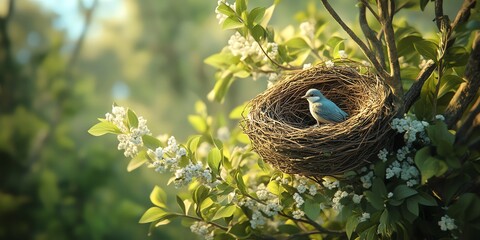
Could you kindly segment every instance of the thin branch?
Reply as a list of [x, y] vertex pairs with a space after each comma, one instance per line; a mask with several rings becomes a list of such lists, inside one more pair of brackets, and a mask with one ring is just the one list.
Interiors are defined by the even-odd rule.
[[390, 66], [390, 73], [389, 84], [393, 89], [395, 94], [399, 99], [403, 98], [403, 88], [401, 83], [400, 74], [400, 65], [398, 59], [398, 55], [395, 40], [393, 26], [392, 21], [394, 12], [391, 12], [392, 8], [394, 9], [393, 1], [379, 0], [377, 3], [379, 15], [381, 20], [381, 23], [385, 38]]
[[381, 65], [383, 69], [386, 69], [384, 52], [383, 51], [383, 46], [381, 42], [376, 36], [376, 32], [370, 28], [367, 21], [366, 14], [366, 4], [365, 0], [362, 0], [362, 3], [360, 3], [359, 12], [359, 20], [361, 28], [365, 36], [370, 43], [372, 47], [375, 51], [374, 50], [377, 60]]
[[363, 4], [368, 8], [371, 13], [376, 19], [379, 23], [380, 21], [380, 17], [378, 15], [370, 5], [371, 4], [368, 4], [367, 0], [361, 0], [362, 4]]
[[435, 0], [435, 19], [437, 26], [438, 29], [441, 30], [441, 21], [444, 16], [443, 9], [443, 0]]
[[404, 112], [408, 112], [408, 111], [416, 100], [417, 100], [420, 95], [422, 87], [426, 81], [431, 75], [436, 68], [436, 65], [433, 60], [429, 60], [425, 66], [420, 72], [416, 79], [416, 80], [407, 92], [404, 97]]
[[175, 213], [173, 214], [179, 217], [181, 217], [188, 218], [194, 220], [205, 222], [212, 225], [225, 231], [228, 231], [228, 227], [223, 226], [217, 223], [209, 221], [206, 221], [201, 218], [184, 214]]
[[474, 8], [476, 4], [476, 0], [464, 0], [463, 4], [462, 4], [461, 8], [457, 14], [455, 19], [452, 24], [452, 29], [453, 29], [460, 24], [465, 22], [469, 19], [470, 15], [470, 11]]
[[451, 128], [456, 124], [470, 104], [474, 99], [480, 87], [480, 33], [477, 33], [474, 42], [466, 67], [465, 72], [465, 77], [466, 83], [463, 83], [457, 91], [454, 96], [451, 100], [445, 111], [445, 116], [447, 125]]
[[383, 78], [387, 79], [389, 75], [381, 65], [376, 59], [374, 54], [359, 37], [349, 28], [327, 1], [328, 0], [322, 0], [322, 2], [324, 6], [329, 13], [334, 19], [342, 28], [352, 39], [354, 41], [355, 41], [362, 51], [372, 63], [375, 68], [378, 72]]
[[322, 232], [318, 231], [311, 231], [309, 232], [302, 232], [290, 235], [286, 240], [292, 240], [294, 239], [303, 237], [317, 234], [322, 234]]
[[473, 133], [473, 129], [480, 126], [480, 124], [478, 121], [475, 125], [475, 119], [479, 117], [480, 113], [480, 97], [479, 99], [478, 97], [476, 102], [472, 107], [472, 109], [464, 123], [462, 125], [457, 132], [455, 142], [457, 144], [467, 144], [467, 140], [469, 139], [471, 134]]

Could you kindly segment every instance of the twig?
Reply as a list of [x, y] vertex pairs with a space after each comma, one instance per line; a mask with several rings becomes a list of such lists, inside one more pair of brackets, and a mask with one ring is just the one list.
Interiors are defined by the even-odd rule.
[[441, 30], [441, 19], [442, 19], [444, 15], [443, 10], [443, 0], [435, 0], [435, 19], [437, 26], [438, 29]]
[[401, 83], [400, 74], [400, 67], [398, 59], [398, 55], [395, 40], [393, 27], [392, 22], [394, 12], [392, 12], [392, 7], [394, 10], [394, 1], [380, 0], [377, 3], [380, 19], [385, 38], [390, 66], [390, 76], [387, 80], [390, 82], [386, 82], [393, 88], [394, 93], [399, 99], [403, 99], [403, 88]]
[[477, 117], [479, 116], [480, 112], [480, 98], [478, 98], [476, 102], [472, 107], [472, 109], [464, 123], [462, 125], [457, 132], [455, 142], [457, 144], [466, 144], [468, 139], [469, 139], [471, 134], [473, 133], [473, 129], [480, 126], [478, 122], [474, 127], [474, 122]]
[[228, 231], [228, 227], [223, 226], [217, 223], [209, 221], [206, 221], [201, 218], [184, 214], [175, 213], [173, 214], [179, 217], [182, 217], [191, 219], [199, 221], [202, 221], [212, 225], [225, 231]]
[[364, 1], [366, 0], [362, 0], [362, 3], [360, 3], [359, 12], [359, 20], [361, 28], [365, 36], [370, 43], [372, 47], [375, 51], [374, 51], [377, 59], [381, 65], [383, 69], [386, 69], [384, 52], [383, 51], [383, 47], [381, 42], [376, 36], [376, 34], [374, 30], [372, 30], [368, 24], [366, 16], [366, 3], [367, 5], [369, 4]]
[[368, 4], [367, 0], [361, 0], [362, 4], [363, 4], [368, 8], [371, 13], [376, 19], [379, 23], [380, 21], [380, 17], [378, 15], [370, 5], [371, 4]]
[[329, 13], [334, 19], [342, 28], [352, 39], [354, 41], [355, 41], [362, 51], [372, 63], [375, 68], [381, 76], [385, 79], [389, 78], [388, 74], [378, 61], [376, 59], [374, 54], [359, 37], [349, 28], [327, 1], [328, 0], [322, 0], [322, 2], [324, 6]]
[[447, 125], [452, 128], [462, 116], [465, 111], [468, 107], [470, 103], [474, 100], [477, 92], [480, 87], [480, 33], [477, 33], [474, 42], [470, 56], [466, 66], [465, 77], [466, 83], [463, 83], [457, 91], [454, 96], [451, 100], [445, 111], [445, 116]]
[[322, 232], [318, 231], [311, 231], [309, 232], [302, 232], [290, 235], [286, 240], [291, 240], [302, 237], [307, 236], [318, 234], [322, 234]]
[[452, 29], [459, 25], [460, 24], [465, 22], [469, 19], [470, 15], [470, 10], [474, 8], [476, 4], [476, 0], [464, 0], [464, 1], [459, 11], [456, 16], [456, 17], [451, 26], [452, 26]]

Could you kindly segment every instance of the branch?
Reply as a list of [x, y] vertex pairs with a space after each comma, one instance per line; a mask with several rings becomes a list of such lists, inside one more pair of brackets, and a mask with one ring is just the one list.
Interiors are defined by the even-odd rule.
[[480, 127], [480, 121], [477, 120], [476, 124], [474, 120], [480, 116], [480, 98], [478, 98], [476, 102], [472, 107], [472, 109], [467, 118], [457, 132], [456, 135], [455, 143], [458, 144], [467, 144], [467, 142], [471, 135], [474, 131], [474, 129]]
[[371, 4], [368, 4], [367, 0], [361, 0], [362, 3], [368, 8], [371, 13], [376, 19], [379, 23], [380, 21], [380, 17], [378, 15], [370, 5]]
[[444, 15], [443, 10], [443, 0], [435, 0], [435, 18], [436, 24], [438, 29], [441, 30], [441, 21]]
[[352, 39], [354, 41], [355, 41], [362, 51], [372, 63], [378, 72], [384, 79], [388, 79], [389, 75], [381, 65], [376, 59], [374, 54], [359, 37], [351, 30], [339, 16], [331, 6], [328, 2], [327, 0], [321, 0], [324, 6], [329, 13], [334, 19], [342, 28]]
[[362, 31], [374, 50], [377, 60], [381, 65], [383, 69], [386, 69], [384, 52], [383, 51], [383, 46], [381, 42], [376, 36], [376, 32], [370, 28], [367, 21], [366, 14], [366, 4], [365, 0], [361, 0], [363, 1], [360, 3], [359, 14], [359, 20]]
[[463, 4], [462, 4], [461, 8], [457, 14], [455, 19], [451, 26], [452, 26], [452, 29], [459, 25], [460, 24], [465, 22], [469, 19], [470, 15], [470, 10], [474, 8], [476, 4], [476, 0], [464, 0]]
[[400, 74], [400, 65], [398, 59], [398, 55], [395, 40], [393, 27], [392, 23], [394, 11], [391, 10], [394, 9], [394, 2], [386, 0], [378, 0], [377, 5], [382, 27], [384, 33], [387, 49], [388, 54], [388, 58], [390, 65], [390, 76], [387, 83], [393, 88], [394, 93], [399, 99], [403, 98], [403, 88], [401, 83]]
[[465, 111], [469, 105], [475, 98], [476, 94], [480, 87], [480, 33], [477, 33], [473, 44], [472, 51], [470, 54], [466, 67], [465, 72], [465, 77], [466, 83], [462, 83], [462, 84], [453, 97], [450, 102], [445, 111], [445, 116], [447, 125], [451, 128], [455, 125], [462, 116]]
[[436, 66], [433, 60], [429, 60], [426, 65], [421, 71], [417, 77], [416, 80], [407, 92], [404, 97], [404, 113], [408, 111], [416, 100], [417, 100], [420, 95], [421, 91], [422, 88], [427, 79], [430, 77], [434, 70], [435, 70]]

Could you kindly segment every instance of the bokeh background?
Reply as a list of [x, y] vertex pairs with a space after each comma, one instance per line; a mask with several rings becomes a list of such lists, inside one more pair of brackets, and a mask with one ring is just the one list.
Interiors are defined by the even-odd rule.
[[[165, 177], [147, 169], [126, 173], [127, 161], [121, 152], [116, 150], [117, 143], [114, 136], [96, 138], [88, 135], [87, 130], [110, 110], [113, 103], [129, 107], [148, 120], [151, 131], [155, 134], [172, 134], [182, 141], [195, 132], [188, 122], [188, 115], [194, 112], [194, 103], [199, 100], [207, 102], [212, 115], [228, 114], [229, 110], [251, 98], [267, 86], [266, 79], [236, 81], [223, 104], [208, 102], [206, 97], [214, 84], [214, 69], [202, 62], [206, 57], [222, 49], [232, 33], [221, 30], [213, 13], [218, 1], [188, 0], [12, 0], [0, 0], [0, 239], [197, 239], [194, 235], [178, 221], [155, 230], [151, 237], [147, 236], [149, 226], [137, 223], [144, 211], [151, 205], [148, 197], [155, 184], [166, 181]], [[275, 26], [298, 25], [303, 17], [297, 13], [315, 1], [284, 1], [278, 6], [272, 21]], [[335, 1], [334, 5], [350, 23], [356, 15], [351, 3]], [[435, 29], [434, 23], [428, 17], [432, 14], [417, 14], [422, 30]], [[274, 1], [258, 1], [259, 6], [269, 6]], [[232, 127], [236, 122], [225, 122]]]

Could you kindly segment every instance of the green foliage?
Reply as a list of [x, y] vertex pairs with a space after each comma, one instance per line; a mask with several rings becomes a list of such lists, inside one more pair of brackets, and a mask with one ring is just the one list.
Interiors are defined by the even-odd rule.
[[[418, 66], [432, 60], [438, 70], [424, 83], [419, 99], [408, 114], [392, 121], [391, 126], [398, 136], [393, 146], [387, 146], [378, 153], [378, 159], [367, 159], [372, 163], [339, 176], [328, 176], [321, 178], [310, 178], [279, 172], [263, 161], [251, 148], [251, 144], [238, 126], [230, 130], [221, 125], [220, 120], [210, 116], [204, 103], [198, 101], [195, 107], [196, 114], [188, 116], [188, 120], [198, 134], [189, 137], [185, 144], [178, 144], [173, 136], [164, 142], [152, 135], [145, 124], [132, 110], [121, 107], [113, 110], [124, 113], [116, 116], [121, 120], [103, 119], [88, 131], [93, 135], [119, 134], [119, 148], [132, 158], [127, 170], [132, 170], [144, 164], [160, 173], [171, 174], [170, 180], [155, 187], [150, 196], [153, 207], [149, 208], [140, 219], [140, 223], [151, 223], [152, 228], [164, 226], [173, 218], [183, 219], [190, 227], [191, 231], [208, 239], [244, 239], [269, 237], [282, 238], [304, 237], [314, 239], [358, 238], [362, 239], [457, 238], [470, 238], [479, 234], [480, 200], [475, 191], [478, 187], [478, 150], [459, 146], [455, 141], [456, 133], [448, 128], [441, 114], [462, 82], [466, 56], [470, 50], [455, 43], [447, 48], [447, 38], [451, 36], [445, 29], [439, 32], [437, 40], [428, 38], [405, 20], [393, 22], [404, 88], [408, 87], [419, 72]], [[225, 17], [219, 21], [223, 28], [234, 32], [229, 44], [218, 53], [206, 58], [205, 62], [217, 69], [215, 86], [208, 96], [209, 100], [223, 102], [234, 81], [239, 78], [269, 77], [269, 84], [275, 84], [276, 78], [285, 71], [308, 68], [304, 63], [334, 65], [346, 58], [359, 62], [364, 58], [350, 44], [348, 40], [333, 33], [318, 17], [310, 17], [297, 28], [288, 26], [279, 31], [268, 25], [277, 3], [267, 7], [252, 7], [246, 0], [236, 0], [235, 5], [220, 2], [216, 10]], [[172, 183], [177, 189], [175, 198], [178, 206], [174, 210], [167, 201], [164, 189]], [[396, 7], [397, 11], [419, 7], [424, 10], [429, 1], [406, 1]], [[243, 105], [232, 110], [229, 117], [237, 120], [249, 114]], [[316, 15], [313, 4], [307, 13], [299, 14], [303, 16]], [[461, 36], [462, 29], [456, 29]], [[381, 31], [376, 25], [374, 30]]]

